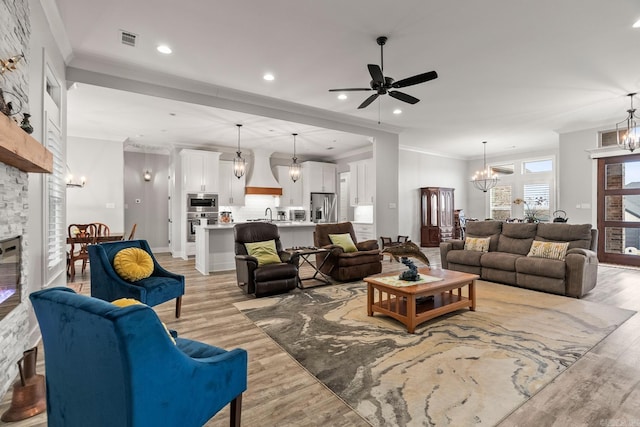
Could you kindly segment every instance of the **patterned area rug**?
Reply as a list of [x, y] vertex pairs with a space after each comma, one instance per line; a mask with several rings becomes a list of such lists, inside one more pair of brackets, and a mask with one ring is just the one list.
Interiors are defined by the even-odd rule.
[[366, 311], [366, 285], [362, 282], [292, 292], [286, 295], [249, 301], [235, 304], [248, 318], [267, 333], [303, 366], [375, 426], [442, 426], [495, 425], [566, 369], [631, 316], [634, 312], [600, 304], [480, 281], [477, 290], [478, 300], [477, 311], [462, 310], [427, 322], [417, 327], [415, 334], [408, 334], [404, 326], [394, 320], [378, 314], [368, 318]]

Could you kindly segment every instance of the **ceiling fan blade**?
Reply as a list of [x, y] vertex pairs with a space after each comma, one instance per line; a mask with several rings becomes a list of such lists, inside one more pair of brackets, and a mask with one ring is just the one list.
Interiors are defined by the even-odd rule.
[[380, 85], [384, 85], [384, 77], [381, 69], [379, 65], [373, 64], [368, 64], [367, 66], [373, 81], [380, 84]]
[[390, 96], [402, 101], [406, 102], [410, 104], [415, 104], [420, 101], [420, 100], [410, 95], [397, 91], [390, 91], [388, 92]]
[[426, 82], [437, 78], [438, 76], [436, 71], [432, 71], [425, 73], [406, 78], [395, 82], [392, 85], [393, 88], [401, 88], [418, 84]]
[[368, 88], [345, 88], [343, 89], [329, 89], [329, 92], [335, 92], [354, 91], [369, 91], [374, 89]]
[[376, 93], [367, 98], [358, 108], [358, 109], [362, 109], [365, 108], [373, 102], [379, 95]]

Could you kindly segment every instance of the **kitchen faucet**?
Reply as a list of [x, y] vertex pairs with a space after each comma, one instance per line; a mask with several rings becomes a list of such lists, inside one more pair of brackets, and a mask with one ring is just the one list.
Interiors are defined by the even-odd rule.
[[269, 221], [272, 222], [273, 222], [272, 213], [272, 209], [269, 207], [267, 207], [265, 211], [265, 218], [267, 214], [268, 211], [269, 215]]

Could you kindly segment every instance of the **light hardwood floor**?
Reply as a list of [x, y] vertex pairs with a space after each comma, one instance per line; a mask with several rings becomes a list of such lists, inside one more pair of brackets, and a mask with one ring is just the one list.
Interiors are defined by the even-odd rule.
[[[157, 254], [158, 261], [167, 269], [186, 276], [187, 290], [183, 300], [182, 317], [176, 320], [173, 314], [175, 303], [169, 302], [156, 307], [159, 316], [170, 328], [178, 331], [181, 336], [205, 342], [228, 349], [239, 347], [245, 348], [249, 354], [249, 387], [243, 398], [242, 420], [244, 426], [369, 426], [367, 422], [312, 376], [232, 305], [247, 298], [236, 285], [235, 272], [225, 272], [202, 277], [194, 268], [194, 262], [171, 258], [170, 254]], [[640, 315], [636, 314], [561, 375], [503, 421], [499, 426], [640, 426]], [[618, 268], [600, 265], [598, 286], [583, 299], [640, 311], [640, 270]], [[46, 415], [39, 415], [27, 420], [13, 423], [0, 423], [17, 427], [34, 426], [46, 426]], [[207, 426], [228, 426], [228, 407], [207, 422]], [[83, 276], [78, 274], [72, 286], [82, 287], [81, 293], [89, 294], [89, 272]], [[385, 258], [383, 272], [405, 270], [404, 266], [395, 262], [391, 263]], [[426, 252], [433, 264], [439, 265], [439, 251], [429, 248]], [[11, 395], [9, 391], [0, 402], [0, 413], [9, 408]], [[37, 371], [43, 374], [44, 366], [42, 356]]]

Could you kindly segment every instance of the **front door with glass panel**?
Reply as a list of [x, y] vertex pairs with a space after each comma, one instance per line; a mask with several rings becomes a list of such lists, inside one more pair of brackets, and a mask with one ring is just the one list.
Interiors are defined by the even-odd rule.
[[598, 251], [598, 257], [601, 262], [608, 262], [618, 264], [640, 266], [640, 155], [629, 155], [598, 159], [598, 228], [599, 232]]

